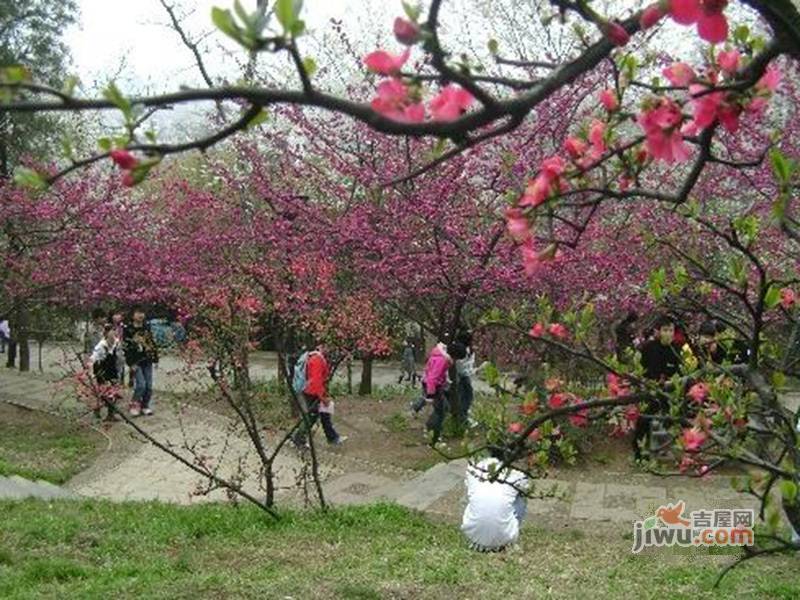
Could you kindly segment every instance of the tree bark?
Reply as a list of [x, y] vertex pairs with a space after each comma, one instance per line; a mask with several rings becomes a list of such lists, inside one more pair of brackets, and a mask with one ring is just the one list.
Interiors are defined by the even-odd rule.
[[361, 380], [359, 386], [358, 394], [362, 396], [372, 394], [372, 364], [373, 360], [372, 356], [365, 356], [362, 360], [362, 371]]

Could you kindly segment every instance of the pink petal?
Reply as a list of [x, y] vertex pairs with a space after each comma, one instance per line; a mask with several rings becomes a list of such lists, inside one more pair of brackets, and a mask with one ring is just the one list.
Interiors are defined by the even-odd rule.
[[698, 0], [671, 0], [670, 5], [670, 16], [678, 23], [685, 25], [693, 24], [698, 21], [702, 13]]
[[728, 23], [726, 18], [722, 13], [709, 15], [703, 14], [697, 22], [697, 26], [698, 32], [701, 38], [711, 43], [722, 43], [728, 38]]

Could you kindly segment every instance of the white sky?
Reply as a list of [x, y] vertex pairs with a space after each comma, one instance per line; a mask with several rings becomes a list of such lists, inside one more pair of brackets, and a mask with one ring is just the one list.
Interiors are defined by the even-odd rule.
[[[152, 92], [173, 89], [182, 84], [198, 84], [199, 78], [191, 54], [182, 44], [176, 33], [167, 26], [169, 18], [158, 0], [77, 0], [81, 11], [80, 24], [67, 32], [66, 39], [72, 51], [74, 67], [86, 85], [101, 84], [114, 77], [124, 68], [124, 77], [119, 80], [142, 91], [148, 88]], [[400, 0], [305, 0], [303, 12], [308, 28], [327, 29], [331, 18], [347, 19], [355, 10], [362, 14], [380, 14], [386, 11], [386, 30], [391, 31], [390, 11], [400, 14]], [[190, 15], [182, 23], [195, 40], [214, 29], [210, 17], [211, 7], [232, 8], [234, 0], [169, 0], [176, 6], [178, 14]], [[233, 43], [227, 43], [222, 33], [216, 32], [203, 43], [208, 52], [205, 58], [210, 70], [218, 72], [226, 64], [218, 45], [222, 42], [238, 58], [245, 58], [244, 51], [236, 51]], [[242, 0], [247, 9], [254, 9], [256, 0]]]

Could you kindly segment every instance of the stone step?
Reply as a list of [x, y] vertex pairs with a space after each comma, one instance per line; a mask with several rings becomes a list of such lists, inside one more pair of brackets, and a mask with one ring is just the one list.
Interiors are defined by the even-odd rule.
[[21, 477], [17, 475], [13, 475], [9, 477], [0, 477], [0, 498], [5, 499], [21, 499], [31, 497], [43, 499], [68, 498], [76, 497], [70, 492], [51, 483], [42, 480], [32, 481]]
[[390, 491], [391, 499], [402, 505], [415, 510], [425, 510], [441, 498], [451, 492], [459, 486], [463, 486], [466, 473], [467, 459], [460, 459], [445, 463], [440, 463], [429, 469], [418, 477]]

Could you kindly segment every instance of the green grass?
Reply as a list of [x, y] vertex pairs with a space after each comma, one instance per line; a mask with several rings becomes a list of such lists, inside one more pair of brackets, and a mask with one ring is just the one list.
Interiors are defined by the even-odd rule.
[[56, 484], [61, 484], [67, 481], [74, 475], [88, 466], [105, 443], [101, 435], [91, 430], [50, 415], [0, 403], [0, 476], [18, 475], [28, 479], [43, 479]]
[[713, 556], [702, 551], [677, 553], [664, 549], [637, 556], [630, 554], [630, 542], [619, 532], [601, 534], [590, 530], [557, 532], [525, 527], [520, 546], [507, 553], [481, 554], [468, 550], [456, 526], [427, 520], [424, 516], [389, 504], [346, 508], [327, 513], [287, 513], [276, 523], [254, 508], [212, 504], [185, 508], [155, 503], [61, 502], [26, 501], [0, 503], [0, 597], [7, 598], [345, 598], [577, 598], [708, 598], [719, 597], [796, 598], [800, 583], [796, 557], [778, 557], [753, 562], [733, 572], [716, 592], [711, 589], [715, 577], [730, 556]]

